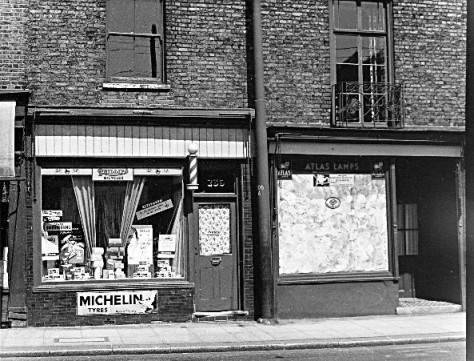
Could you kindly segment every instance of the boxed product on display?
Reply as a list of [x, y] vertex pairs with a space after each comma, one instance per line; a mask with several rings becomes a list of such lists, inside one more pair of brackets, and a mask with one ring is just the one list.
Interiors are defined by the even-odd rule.
[[48, 242], [56, 242], [56, 238], [59, 248], [58, 252], [60, 255], [60, 259], [68, 263], [77, 264], [82, 264], [85, 262], [84, 255], [84, 238], [82, 228], [80, 225], [73, 225], [72, 222], [45, 222], [43, 226], [44, 232], [46, 232]]

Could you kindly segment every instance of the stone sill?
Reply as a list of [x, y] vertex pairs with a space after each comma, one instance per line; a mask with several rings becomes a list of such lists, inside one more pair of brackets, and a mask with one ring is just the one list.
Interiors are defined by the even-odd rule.
[[120, 81], [116, 82], [106, 82], [102, 84], [103, 90], [114, 90], [119, 91], [117, 90], [134, 91], [158, 91], [169, 92], [171, 89], [170, 85], [166, 84], [157, 83], [133, 82], [125, 82]]
[[94, 291], [132, 290], [153, 289], [190, 289], [194, 288], [194, 283], [177, 279], [171, 279], [167, 280], [161, 279], [146, 279], [141, 280], [131, 279], [123, 279], [121, 280], [106, 280], [100, 281], [96, 280], [92, 281], [53, 281], [45, 282], [33, 288], [33, 293], [52, 293]]
[[380, 282], [391, 281], [393, 282], [398, 280], [390, 271], [381, 272], [370, 272], [330, 274], [323, 274], [293, 275], [280, 276], [278, 279], [278, 285], [298, 285], [311, 284], [334, 283], [366, 282]]

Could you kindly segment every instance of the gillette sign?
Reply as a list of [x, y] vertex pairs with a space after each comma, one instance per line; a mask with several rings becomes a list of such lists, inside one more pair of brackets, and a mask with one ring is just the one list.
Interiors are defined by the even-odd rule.
[[92, 173], [92, 177], [94, 181], [133, 181], [133, 169], [127, 168], [95, 168]]

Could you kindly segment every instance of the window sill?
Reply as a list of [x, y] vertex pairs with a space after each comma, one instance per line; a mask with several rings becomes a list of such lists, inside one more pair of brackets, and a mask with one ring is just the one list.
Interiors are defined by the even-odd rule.
[[122, 279], [120, 280], [112, 280], [76, 281], [51, 281], [45, 282], [33, 288], [33, 293], [42, 293], [51, 292], [58, 293], [72, 291], [102, 291], [125, 290], [148, 289], [182, 288], [194, 288], [194, 284], [183, 279]]
[[167, 84], [158, 83], [154, 81], [146, 79], [126, 79], [118, 78], [120, 79], [111, 78], [109, 82], [104, 82], [102, 85], [103, 90], [115, 90], [138, 91], [158, 91], [167, 92], [171, 90], [171, 86]]
[[280, 285], [287, 285], [310, 284], [337, 283], [362, 282], [387, 281], [396, 281], [399, 279], [393, 276], [392, 272], [387, 271], [385, 272], [373, 272], [347, 273], [319, 274], [297, 275], [291, 275], [279, 276], [277, 284]]

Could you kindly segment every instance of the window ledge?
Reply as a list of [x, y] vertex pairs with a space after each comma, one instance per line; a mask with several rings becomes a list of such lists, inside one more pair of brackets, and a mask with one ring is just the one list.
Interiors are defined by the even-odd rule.
[[108, 82], [104, 82], [102, 85], [103, 90], [121, 90], [142, 91], [170, 91], [171, 89], [170, 85], [166, 84], [148, 82], [118, 81], [112, 81]]
[[57, 293], [72, 291], [102, 291], [125, 290], [150, 289], [183, 288], [194, 289], [194, 283], [178, 279], [148, 279], [144, 280], [128, 279], [123, 279], [121, 280], [111, 280], [77, 281], [57, 281], [45, 282], [33, 288], [33, 293], [44, 293], [48, 292]]
[[280, 276], [278, 279], [278, 285], [286, 285], [309, 284], [336, 283], [361, 282], [386, 281], [396, 281], [399, 279], [392, 274], [393, 273], [387, 271], [387, 272], [348, 273], [334, 274], [319, 274], [297, 275]]

